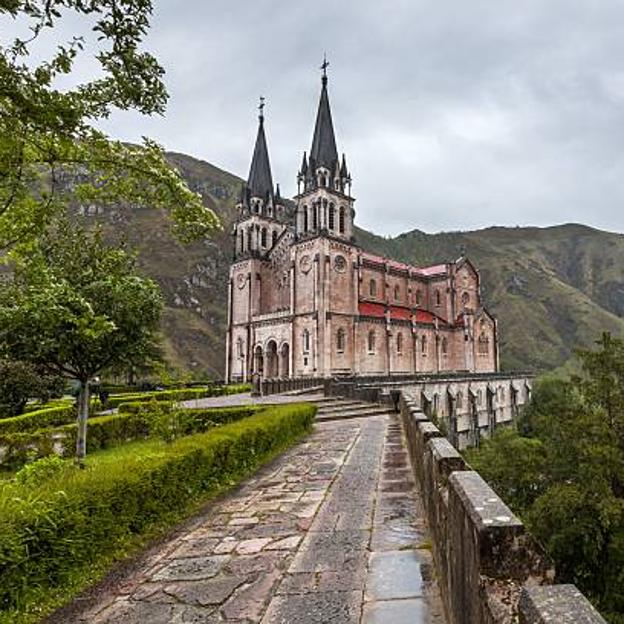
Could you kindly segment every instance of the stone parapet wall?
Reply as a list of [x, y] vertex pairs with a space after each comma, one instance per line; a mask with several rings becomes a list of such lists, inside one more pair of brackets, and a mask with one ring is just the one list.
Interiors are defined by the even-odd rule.
[[419, 483], [433, 541], [433, 551], [441, 591], [450, 624], [537, 624], [558, 623], [605, 624], [605, 621], [573, 585], [553, 585], [554, 566], [520, 521], [482, 478], [467, 465], [460, 454], [423, 412], [409, 393], [400, 393], [399, 406], [416, 479]]

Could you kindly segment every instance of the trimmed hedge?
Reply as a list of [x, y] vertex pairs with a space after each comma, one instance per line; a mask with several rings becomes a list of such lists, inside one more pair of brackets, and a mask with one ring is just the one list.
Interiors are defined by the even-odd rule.
[[74, 406], [70, 404], [56, 407], [51, 407], [28, 412], [24, 414], [0, 420], [0, 434], [34, 431], [39, 429], [67, 424], [76, 418], [76, 411]]
[[244, 420], [203, 433], [183, 438], [169, 445], [148, 442], [142, 454], [140, 448], [119, 458], [88, 458], [87, 469], [79, 470], [68, 466], [53, 477], [33, 486], [10, 482], [0, 490], [0, 610], [24, 609], [37, 603], [46, 592], [63, 586], [80, 570], [84, 570], [137, 535], [143, 534], [157, 523], [176, 518], [191, 505], [248, 474], [269, 458], [293, 443], [311, 429], [316, 408], [306, 404], [273, 406]]
[[227, 386], [210, 386], [202, 388], [188, 388], [176, 390], [169, 390], [131, 394], [111, 395], [107, 401], [106, 407], [113, 409], [126, 402], [147, 402], [154, 399], [158, 401], [180, 401], [197, 399], [216, 396], [222, 396], [249, 391], [251, 386], [247, 384], [239, 384]]
[[[33, 432], [22, 432], [0, 435], [0, 469], [9, 470], [16, 470], [28, 462], [54, 454], [64, 457], [73, 457], [76, 441], [77, 424], [73, 423], [58, 427], [43, 429]], [[117, 446], [135, 440], [145, 439], [153, 435], [149, 404], [138, 403], [136, 411], [90, 418], [88, 422], [87, 441], [88, 453]], [[215, 425], [228, 423], [245, 418], [261, 410], [264, 406], [249, 405], [224, 408], [197, 408], [178, 410], [178, 435], [187, 435], [205, 431]]]

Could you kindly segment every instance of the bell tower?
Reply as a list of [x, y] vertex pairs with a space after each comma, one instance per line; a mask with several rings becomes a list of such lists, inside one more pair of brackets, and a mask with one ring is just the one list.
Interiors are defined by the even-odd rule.
[[264, 98], [261, 96], [259, 107], [259, 123], [256, 141], [247, 182], [242, 185], [240, 197], [237, 206], [238, 215], [232, 231], [236, 260], [248, 257], [265, 257], [273, 248], [285, 228], [285, 210], [280, 196], [279, 185], [274, 188], [264, 127]]
[[298, 192], [295, 198], [296, 204], [296, 239], [310, 238], [323, 234], [349, 242], [353, 239], [354, 199], [351, 195], [351, 177], [348, 171], [344, 154], [339, 158], [337, 149], [327, 88], [327, 68], [329, 64], [325, 58], [322, 67], [322, 86], [311, 148], [308, 156], [305, 152], [300, 170], [297, 177]]

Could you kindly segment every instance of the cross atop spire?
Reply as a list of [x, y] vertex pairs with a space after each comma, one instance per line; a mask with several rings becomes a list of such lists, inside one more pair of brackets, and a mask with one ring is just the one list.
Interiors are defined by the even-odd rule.
[[264, 115], [265, 99], [262, 95], [259, 98], [259, 103], [258, 107], [259, 113], [259, 118], [261, 122], [264, 120]]
[[324, 85], [327, 81], [327, 67], [329, 66], [329, 62], [327, 61], [326, 54], [324, 54], [324, 57], [323, 62], [320, 68], [323, 72], [322, 79]]

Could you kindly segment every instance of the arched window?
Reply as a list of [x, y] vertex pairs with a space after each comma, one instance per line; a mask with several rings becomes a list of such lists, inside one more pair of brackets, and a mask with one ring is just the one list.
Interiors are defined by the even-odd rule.
[[372, 329], [368, 334], [368, 351], [369, 353], [373, 353], [375, 352], [376, 342], [376, 338], [375, 333]]
[[241, 254], [244, 250], [244, 234], [243, 230], [239, 230], [238, 234], [239, 242], [239, 247]]
[[420, 289], [417, 289], [415, 293], [415, 305], [417, 305], [417, 306], [421, 304], [421, 300], [422, 294]]
[[336, 349], [338, 353], [343, 353], [345, 348], [345, 332], [343, 328], [338, 328], [336, 336]]
[[333, 203], [330, 203], [329, 208], [329, 229], [333, 231], [335, 227], [335, 208]]
[[463, 397], [461, 392], [458, 392], [456, 396], [456, 408], [461, 410], [463, 402]]
[[319, 207], [318, 202], [315, 202], [313, 206], [313, 230], [317, 230], [318, 228], [318, 215]]
[[463, 308], [464, 308], [468, 307], [470, 300], [470, 296], [468, 292], [465, 292], [462, 294], [461, 301]]
[[435, 291], [435, 303], [436, 307], [440, 307], [441, 305], [441, 294], [439, 289]]
[[421, 352], [423, 356], [426, 356], [427, 352], [427, 340], [425, 335], [422, 335], [421, 338]]
[[399, 301], [400, 299], [400, 289], [399, 285], [395, 285], [394, 290], [394, 299], [395, 301]]
[[274, 248], [277, 242], [278, 236], [277, 230], [273, 230], [272, 235], [272, 245]]
[[304, 221], [303, 228], [304, 232], [308, 232], [309, 226], [308, 207], [304, 204], [303, 211]]
[[344, 206], [340, 206], [339, 211], [339, 231], [342, 235], [343, 234], [345, 230], [345, 210]]
[[237, 353], [239, 357], [243, 357], [243, 353], [244, 345], [242, 338], [238, 338], [237, 343]]
[[402, 354], [403, 350], [403, 337], [402, 333], [398, 333], [397, 336], [396, 344], [397, 352], [398, 354]]
[[304, 354], [305, 354], [309, 353], [310, 349], [310, 334], [309, 330], [305, 329], [304, 329], [302, 333], [302, 350]]
[[377, 285], [375, 280], [371, 278], [369, 285], [369, 294], [372, 298], [377, 296]]
[[261, 245], [264, 249], [267, 245], [267, 231], [266, 227], [263, 227], [261, 231]]
[[252, 249], [252, 229], [251, 227], [247, 229], [247, 249], [248, 251]]
[[443, 356], [448, 354], [448, 341], [446, 337], [443, 337], [441, 343], [441, 348]]

